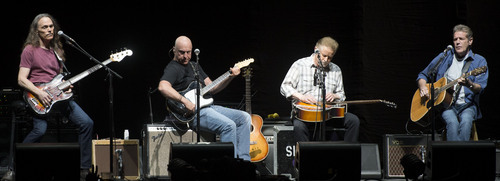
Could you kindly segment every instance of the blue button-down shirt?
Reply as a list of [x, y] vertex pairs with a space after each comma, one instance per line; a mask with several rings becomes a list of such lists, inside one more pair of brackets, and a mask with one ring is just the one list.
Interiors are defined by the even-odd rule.
[[[451, 65], [453, 61], [454, 51], [445, 57], [442, 62], [437, 69], [436, 80], [428, 80], [431, 69], [437, 64], [439, 60], [443, 55], [445, 53], [441, 53], [433, 59], [429, 65], [422, 71], [418, 75], [417, 81], [420, 79], [425, 79], [428, 83], [433, 82], [445, 76], [446, 72]], [[478, 94], [474, 94], [470, 89], [463, 87], [465, 92], [465, 102], [470, 103], [472, 102], [475, 106], [479, 107], [479, 95], [483, 93], [487, 85], [488, 78], [489, 72], [486, 68], [486, 72], [475, 76], [469, 76], [468, 79], [475, 83], [480, 85], [481, 89]], [[473, 53], [472, 50], [469, 50], [468, 57], [465, 61], [472, 61], [467, 71], [468, 72], [475, 69], [483, 66], [487, 66], [487, 61], [483, 56]], [[482, 117], [480, 110], [479, 108], [477, 112], [476, 118], [478, 119]]]

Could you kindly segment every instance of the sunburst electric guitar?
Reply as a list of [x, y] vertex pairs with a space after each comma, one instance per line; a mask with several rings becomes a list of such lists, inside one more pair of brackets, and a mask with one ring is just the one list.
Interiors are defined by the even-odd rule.
[[252, 120], [251, 125], [252, 123], [252, 130], [250, 134], [250, 156], [252, 162], [258, 162], [263, 160], [267, 157], [269, 150], [269, 146], [261, 130], [263, 125], [263, 121], [262, 117], [256, 114], [252, 114], [251, 105], [251, 85], [250, 81], [251, 77], [251, 69], [250, 67], [245, 70], [244, 76], [246, 81], [245, 82], [246, 87], [245, 92], [246, 111], [251, 115]]
[[[167, 98], [166, 105], [167, 103], [167, 109], [175, 118], [181, 122], [185, 122], [186, 123], [192, 121], [196, 115], [195, 113], [187, 109], [184, 104]], [[218, 85], [229, 77], [232, 71], [228, 71], [222, 75], [215, 80], [210, 84], [200, 89], [200, 108], [202, 108], [211, 105], [213, 102], [213, 98], [205, 98], [204, 95], [210, 91], [210, 90]], [[196, 90], [196, 81], [192, 81], [189, 85], [185, 90], [178, 92], [182, 95], [187, 99], [196, 105], [196, 97], [197, 99]], [[255, 60], [252, 57], [243, 61], [236, 63], [234, 67], [242, 68], [247, 66]]]
[[[47, 114], [55, 103], [66, 100], [72, 97], [73, 93], [66, 93], [63, 91], [71, 85], [84, 78], [94, 72], [103, 67], [100, 63], [75, 76], [63, 82], [64, 75], [60, 74], [53, 78], [50, 82], [38, 85], [36, 86], [47, 93], [51, 96], [52, 100], [49, 106], [44, 106], [41, 101], [29, 91], [24, 91], [23, 97], [28, 104], [31, 109], [38, 114]], [[106, 65], [112, 62], [119, 62], [127, 56], [130, 56], [134, 53], [130, 50], [124, 50], [117, 53], [111, 54], [109, 59], [108, 59], [101, 64]]]
[[[434, 96], [435, 94], [434, 106], [440, 105], [442, 103], [445, 108], [449, 107], [453, 101], [453, 89], [449, 89], [458, 83], [458, 79], [447, 83], [447, 79], [444, 77], [434, 83]], [[433, 107], [429, 104], [429, 98], [420, 96], [420, 89], [417, 89], [414, 94], [412, 101], [410, 115], [411, 120], [414, 122], [422, 125], [422, 124], [419, 120], [426, 115], [426, 113]], [[461, 76], [461, 78], [466, 78], [470, 76], [476, 76], [485, 72], [486, 72], [487, 68], [488, 67], [484, 66], [475, 69]], [[425, 86], [430, 90], [431, 84], [429, 83]], [[429, 125], [427, 124], [423, 124], [424, 127]]]

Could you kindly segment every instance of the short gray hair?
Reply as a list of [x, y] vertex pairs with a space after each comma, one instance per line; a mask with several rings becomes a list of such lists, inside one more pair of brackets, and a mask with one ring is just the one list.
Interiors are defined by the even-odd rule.
[[473, 37], [473, 33], [471, 29], [471, 28], [468, 27], [468, 26], [461, 24], [456, 25], [453, 29], [453, 34], [455, 34], [455, 32], [462, 31], [460, 32], [465, 32], [467, 34], [467, 38], [470, 39]]

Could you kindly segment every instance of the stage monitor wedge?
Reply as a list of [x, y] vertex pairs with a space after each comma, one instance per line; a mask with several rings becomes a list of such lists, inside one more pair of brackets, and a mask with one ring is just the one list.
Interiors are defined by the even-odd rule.
[[50, 180], [58, 181], [79, 180], [80, 178], [80, 151], [78, 143], [16, 143], [15, 159], [16, 167], [16, 181]]
[[360, 144], [356, 144], [343, 142], [298, 142], [296, 148], [297, 148], [296, 155], [296, 166], [298, 170], [298, 180], [354, 180], [359, 181], [361, 178], [361, 148]]
[[456, 180], [460, 181], [462, 180], [466, 181], [473, 180], [495, 180], [495, 169], [496, 165], [495, 161], [496, 151], [494, 142], [478, 141], [462, 142], [446, 141], [448, 142], [438, 141], [431, 144], [426, 164], [426, 176], [432, 180]]

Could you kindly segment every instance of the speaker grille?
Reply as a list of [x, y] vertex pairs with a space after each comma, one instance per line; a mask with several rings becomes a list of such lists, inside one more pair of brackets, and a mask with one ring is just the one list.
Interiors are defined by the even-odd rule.
[[400, 163], [400, 159], [404, 156], [408, 154], [413, 154], [417, 155], [419, 159], [423, 160], [421, 156], [425, 156], [428, 142], [432, 139], [430, 135], [385, 135], [384, 148], [384, 167], [385, 177], [390, 178], [404, 178], [405, 176], [403, 171], [404, 169]]
[[168, 127], [163, 124], [149, 124], [145, 126], [143, 134], [143, 167], [144, 175], [148, 178], [164, 178], [170, 176], [167, 170], [168, 168], [170, 149], [170, 143], [187, 143], [196, 142], [197, 135], [194, 131], [190, 130], [182, 131], [178, 131], [172, 127]]

